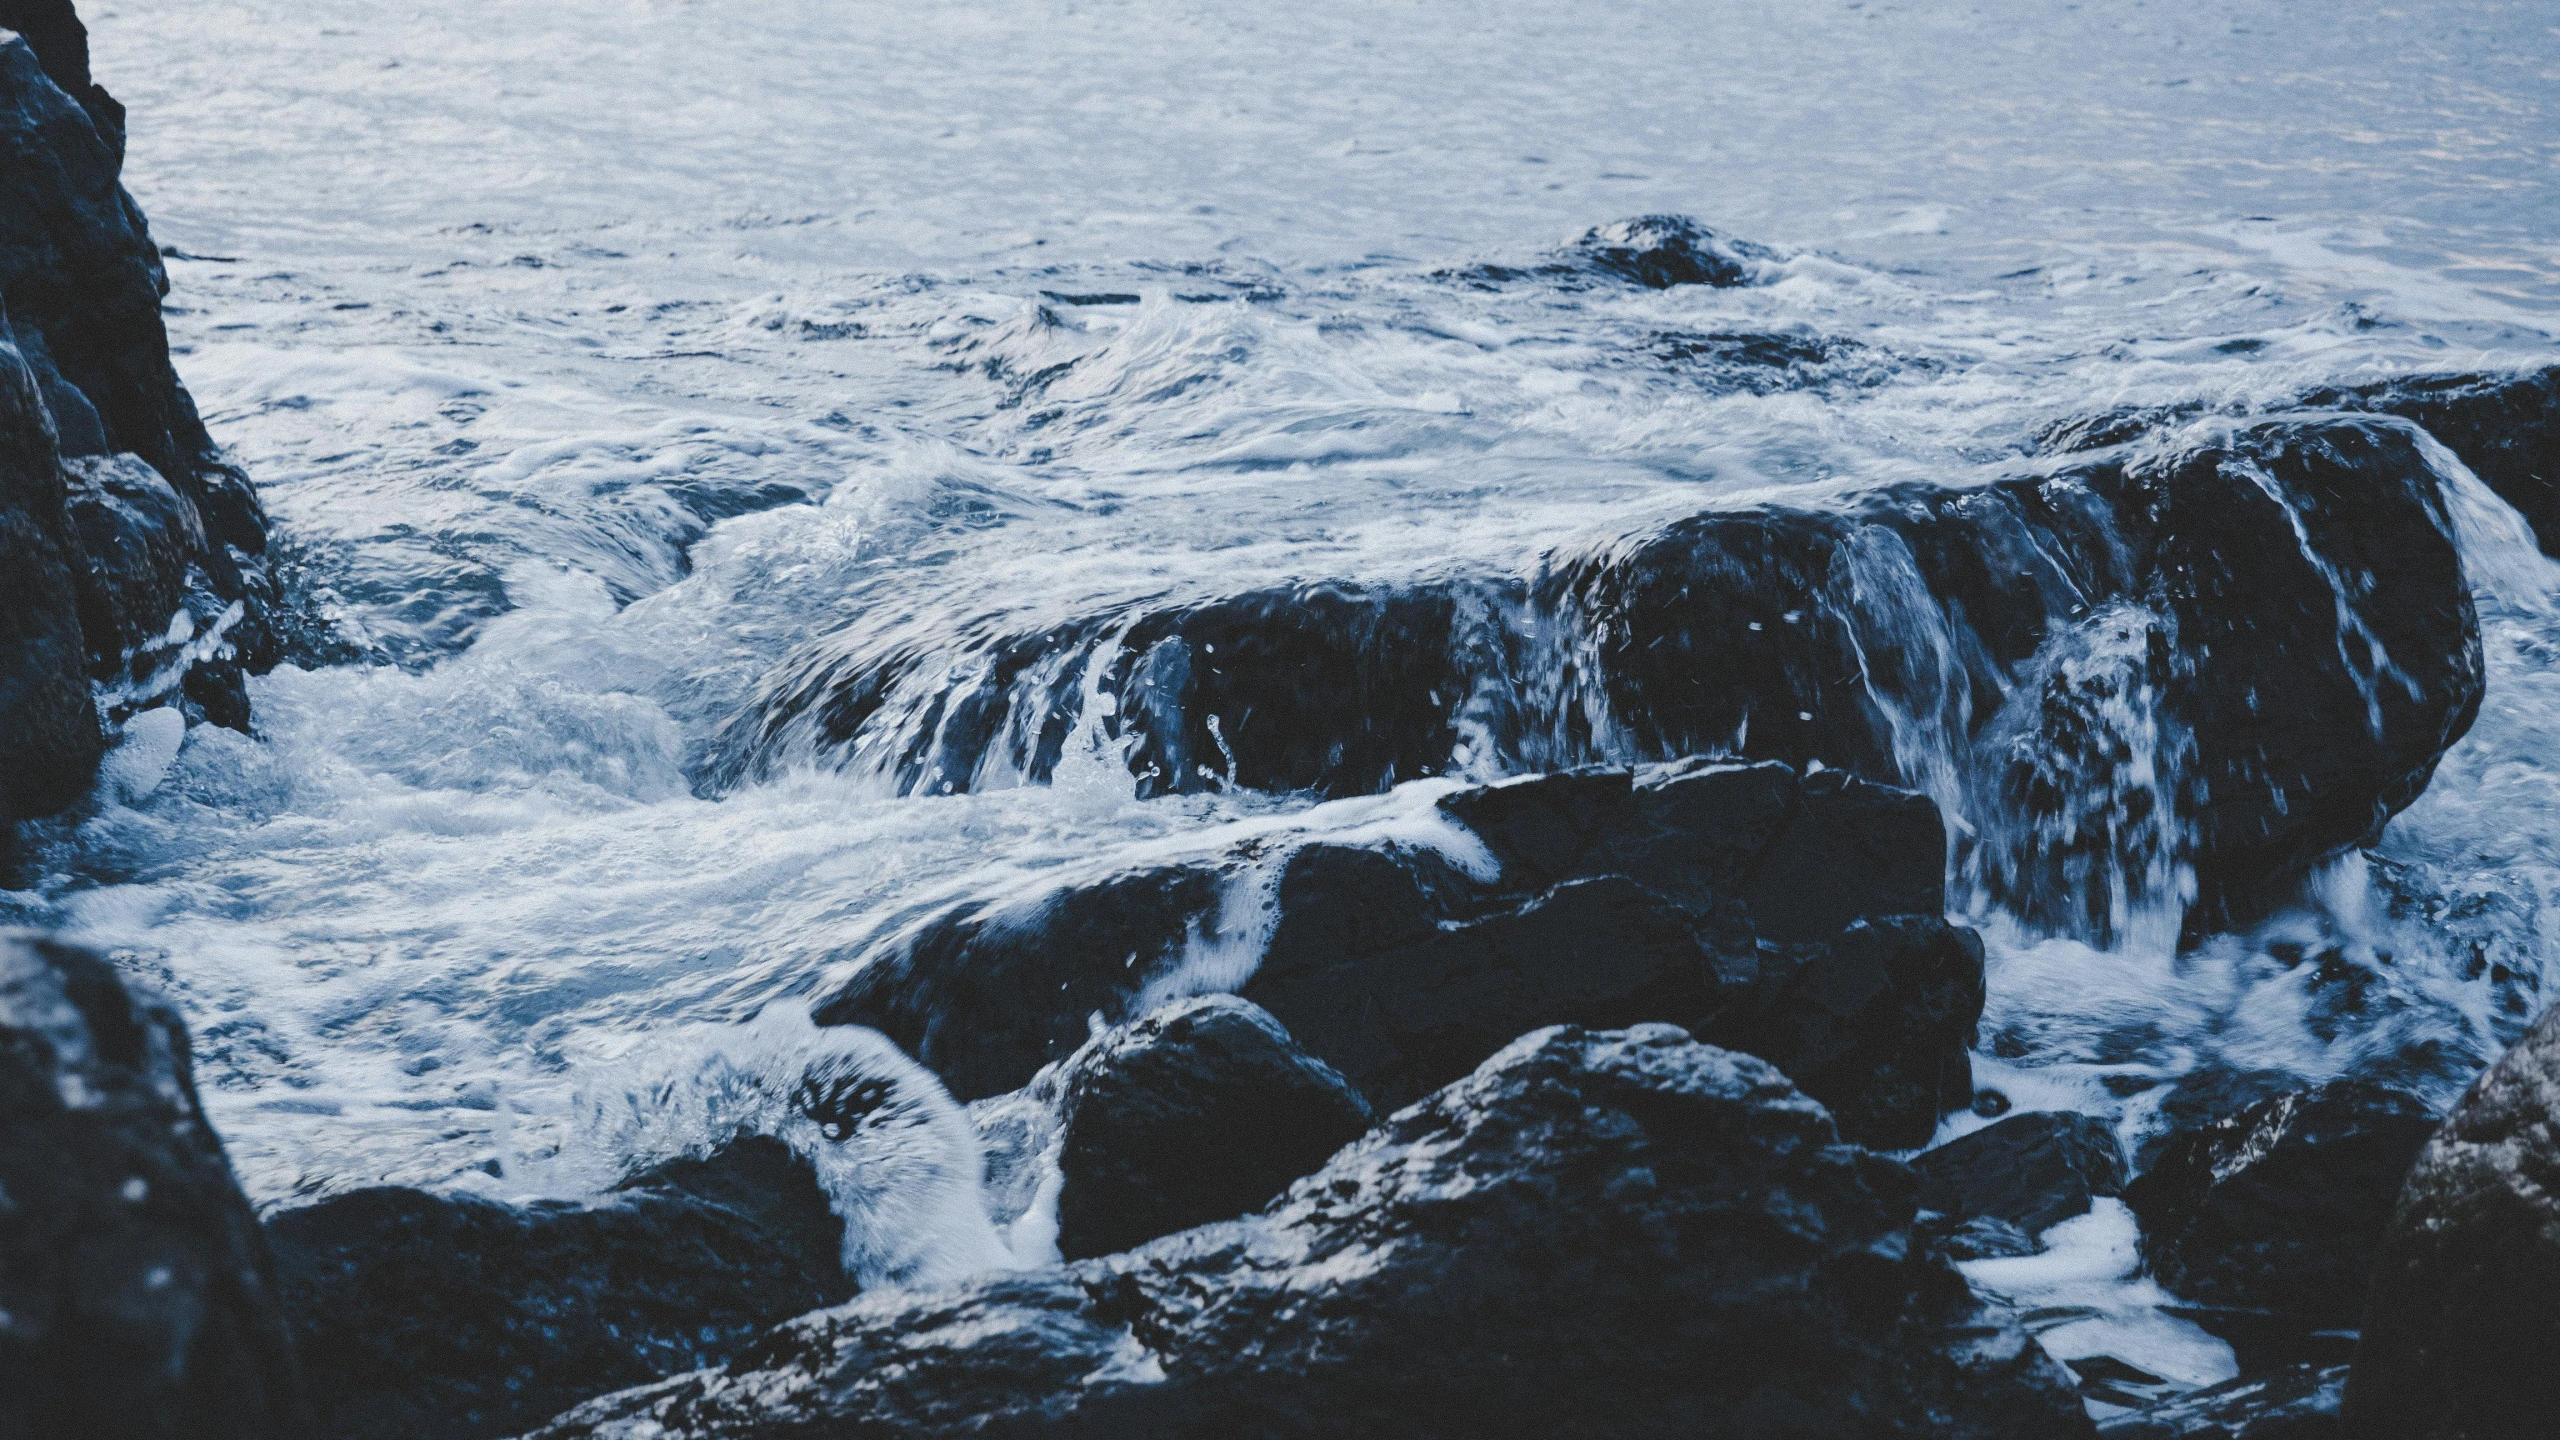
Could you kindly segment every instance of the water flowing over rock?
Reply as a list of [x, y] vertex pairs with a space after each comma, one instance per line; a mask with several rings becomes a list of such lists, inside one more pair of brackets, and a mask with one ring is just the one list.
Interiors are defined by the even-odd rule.
[[1058, 1246], [1066, 1259], [1123, 1251], [1160, 1236], [1255, 1210], [1367, 1130], [1375, 1117], [1366, 1101], [1332, 1068], [1304, 1053], [1266, 1011], [1230, 996], [1207, 996], [1176, 1004], [1099, 1037], [1070, 1059], [1056, 1081], [1059, 1148]]
[[726, 1360], [773, 1323], [855, 1293], [838, 1262], [843, 1233], [813, 1170], [776, 1139], [748, 1136], [707, 1160], [676, 1160], [634, 1177], [596, 1205], [554, 1202], [520, 1206], [400, 1188], [359, 1189], [269, 1218], [278, 1282], [324, 1435], [355, 1440], [477, 1440], [515, 1433], [589, 1394]]
[[2419, 1153], [2382, 1242], [2347, 1394], [2348, 1434], [2381, 1440], [2517, 1440], [2549, 1432], [2552, 1415], [2546, 1369], [2560, 1344], [2560, 1122], [2560, 1010], [2553, 1010], [2481, 1077]]
[[1703, 514], [1594, 548], [1555, 551], [1536, 576], [1306, 586], [1123, 614], [1000, 641], [966, 664], [911, 648], [878, 654], [860, 624], [808, 648], [729, 729], [721, 775], [814, 755], [895, 776], [903, 790], [940, 793], [1046, 774], [1093, 687], [1145, 793], [1245, 787], [1341, 796], [1455, 769], [1537, 770], [1714, 753], [1823, 765], [1925, 790], [1966, 821], [1961, 873], [1987, 900], [2055, 929], [2106, 940], [2198, 899], [2204, 919], [2230, 914], [2344, 846], [2367, 841], [2422, 789], [2439, 755], [2470, 726], [2484, 682], [2476, 620], [2436, 477], [2408, 432], [2388, 422], [2337, 418], [2264, 421], [2154, 452], [1970, 488], [1894, 485], [1823, 510], [1773, 506]]
[[1166, 1238], [1127, 1254], [919, 1294], [874, 1296], [782, 1326], [732, 1364], [587, 1403], [536, 1433], [544, 1437], [743, 1437], [825, 1433], [1149, 1436], [1546, 1433], [2038, 1437], [2091, 1433], [2059, 1370], [1998, 1313], [1982, 1309], [1952, 1271], [1908, 1246], [1914, 1181], [1897, 1162], [1839, 1144], [1824, 1112], [1767, 1066], [1652, 1025], [1617, 1034], [1553, 1028], [1522, 1038], [1465, 1080], [1398, 1114], [1255, 1216]]
[[[1460, 1076], [1519, 1032], [1550, 1022], [1610, 1026], [1665, 1019], [1771, 1060], [1835, 1112], [1844, 1133], [1860, 1143], [1915, 1146], [1972, 1094], [1967, 1049], [1983, 1004], [1981, 947], [1972, 934], [1944, 923], [1943, 830], [1927, 798], [1827, 772], [1800, 779], [1784, 766], [1693, 763], [1637, 771], [1597, 769], [1459, 790], [1439, 799], [1439, 810], [1483, 840], [1498, 865], [1494, 879], [1476, 879], [1430, 848], [1309, 843], [1280, 861], [1264, 953], [1223, 985], [1270, 1011], [1301, 1046], [1342, 1072], [1374, 1105], [1396, 1107]], [[1080, 1044], [1093, 1016], [1112, 1024], [1183, 983], [1194, 949], [1247, 943], [1221, 931], [1227, 882], [1213, 865], [1117, 873], [994, 908], [965, 903], [895, 936], [814, 1013], [821, 1023], [870, 1025], [898, 1041], [965, 1100], [1012, 1090]]]
[[23, 933], [0, 933], [0, 1435], [111, 1440], [288, 1440], [306, 1434], [309, 1419], [266, 1243], [197, 1100], [185, 1027], [166, 1003], [128, 989], [105, 958]]
[[[102, 749], [98, 724], [173, 699], [198, 717], [245, 730], [248, 720], [243, 675], [276, 663], [265, 514], [245, 474], [222, 459], [173, 369], [159, 306], [169, 282], [140, 210], [117, 181], [125, 143], [122, 108], [89, 78], [85, 31], [68, 3], [27, 3], [0, 9], [0, 24], [22, 32], [0, 44], [0, 346], [0, 466], [9, 472], [0, 508], [12, 555], [29, 557], [0, 634], [0, 723], [42, 760], [35, 777], [14, 780], [1, 818], [20, 819], [58, 809], [83, 789]], [[60, 616], [57, 568], [69, 568], [78, 592], [76, 630]], [[66, 696], [77, 690], [84, 710], [94, 681], [98, 713], [78, 717]]]

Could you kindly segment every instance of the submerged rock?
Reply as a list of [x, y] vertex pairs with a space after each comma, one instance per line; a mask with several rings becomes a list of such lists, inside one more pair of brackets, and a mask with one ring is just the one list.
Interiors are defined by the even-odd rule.
[[1982, 1217], [2008, 1222], [2030, 1236], [2090, 1210], [2094, 1197], [2122, 1195], [2127, 1177], [2122, 1148], [2111, 1125], [2098, 1117], [2066, 1112], [2034, 1112], [2012, 1116], [1918, 1156], [1912, 1163], [1921, 1176], [1920, 1204], [1958, 1220]]
[[587, 1395], [727, 1359], [774, 1322], [855, 1293], [839, 1264], [843, 1233], [812, 1170], [777, 1140], [750, 1136], [709, 1159], [672, 1162], [633, 1178], [597, 1205], [551, 1202], [518, 1207], [479, 1198], [388, 1187], [349, 1192], [269, 1218], [278, 1280], [325, 1436], [339, 1440], [469, 1440], [513, 1434]]
[[1124, 1250], [1163, 1235], [1256, 1210], [1367, 1130], [1375, 1117], [1367, 1103], [1333, 1068], [1305, 1053], [1266, 1011], [1222, 994], [1182, 1002], [1097, 1038], [1067, 1062], [1056, 1081], [1059, 1149], [1058, 1247], [1069, 1260]]
[[2554, 1009], [2481, 1077], [2419, 1153], [2381, 1244], [2347, 1398], [2348, 1433], [2373, 1440], [2517, 1440], [2549, 1434], [2554, 1423], [2548, 1369], [2560, 1349], [2560, 1009]]
[[266, 1243], [197, 1100], [185, 1027], [166, 1003], [128, 990], [106, 959], [25, 934], [0, 934], [0, 1435], [141, 1440], [286, 1440], [308, 1433], [308, 1416]]
[[1257, 1215], [1172, 1236], [1126, 1254], [921, 1293], [873, 1296], [781, 1326], [729, 1365], [588, 1402], [536, 1433], [550, 1440], [613, 1436], [696, 1440], [817, 1434], [1182, 1436], [1559, 1434], [2060, 1437], [2091, 1433], [2065, 1375], [1999, 1313], [1982, 1309], [1944, 1262], [1911, 1253], [1911, 1173], [1892, 1160], [1839, 1144], [1825, 1113], [1767, 1066], [1654, 1025], [1616, 1034], [1554, 1028], [1522, 1038], [1465, 1080], [1396, 1115]]
[[2158, 1402], [2138, 1412], [2108, 1420], [2097, 1427], [2101, 1440], [2334, 1440], [2345, 1433], [2338, 1417], [2348, 1378], [2347, 1367], [2301, 1364], [2263, 1375], [2250, 1375]]
[[2170, 1140], [2147, 1171], [2126, 1188], [2125, 1199], [2141, 1220], [2149, 1268], [2164, 1287], [2203, 1306], [2196, 1318], [2215, 1329], [2213, 1306], [2237, 1312], [2230, 1320], [2254, 1330], [2352, 1330], [2364, 1308], [2369, 1277], [2404, 1176], [2436, 1122], [2422, 1102], [2403, 1094], [2351, 1081], [2276, 1096]]

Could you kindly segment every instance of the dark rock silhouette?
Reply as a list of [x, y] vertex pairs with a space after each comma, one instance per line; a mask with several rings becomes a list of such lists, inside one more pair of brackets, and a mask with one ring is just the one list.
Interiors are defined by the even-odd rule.
[[2347, 1434], [2383, 1440], [2507, 1440], [2549, 1433], [2552, 1411], [2543, 1378], [2560, 1348], [2560, 1135], [2560, 1010], [2553, 1010], [2480, 1078], [2419, 1153], [2381, 1243], [2347, 1394]]
[[2125, 1159], [2112, 1126], [2097, 1117], [2066, 1112], [2035, 1112], [2014, 1115], [1916, 1157], [1912, 1164], [1922, 1177], [1920, 1204], [1957, 1220], [1985, 1217], [2007, 1222], [2030, 1236], [2088, 1211], [2095, 1197], [2122, 1195], [2127, 1177]]
[[0, 933], [0, 1435], [95, 1440], [288, 1440], [308, 1433], [308, 1415], [266, 1242], [197, 1100], [184, 1025], [164, 1001], [128, 989], [108, 962], [92, 952], [21, 933]]
[[1364, 1099], [1332, 1068], [1306, 1054], [1266, 1012], [1235, 997], [1218, 995], [1182, 1002], [1098, 1037], [1067, 1062], [1055, 1083], [1063, 1186], [1058, 1199], [1058, 1246], [1069, 1260], [1126, 1250], [1157, 1237], [1256, 1210], [1367, 1130], [1375, 1117]]
[[522, 1206], [390, 1186], [349, 1192], [269, 1218], [278, 1281], [324, 1435], [339, 1440], [475, 1440], [513, 1434], [587, 1395], [727, 1359], [774, 1322], [854, 1294], [838, 1263], [843, 1232], [812, 1169], [778, 1140], [748, 1136], [708, 1159], [670, 1162], [634, 1178], [594, 1206], [560, 1202]]
[[1617, 1034], [1553, 1028], [1520, 1039], [1467, 1079], [1394, 1116], [1255, 1216], [1171, 1236], [1122, 1255], [914, 1294], [873, 1296], [781, 1326], [731, 1364], [586, 1403], [536, 1433], [548, 1440], [613, 1436], [691, 1440], [821, 1434], [1182, 1436], [1591, 1434], [2062, 1437], [2092, 1433], [2064, 1375], [2001, 1313], [1981, 1308], [1955, 1273], [1907, 1244], [1915, 1183], [1906, 1166], [1839, 1143], [1825, 1113], [1767, 1066], [1655, 1025]]

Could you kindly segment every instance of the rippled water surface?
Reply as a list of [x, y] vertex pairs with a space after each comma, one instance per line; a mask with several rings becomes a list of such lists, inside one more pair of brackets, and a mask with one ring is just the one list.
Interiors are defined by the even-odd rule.
[[[1088, 719], [1049, 783], [922, 795], [810, 746], [723, 771], [733, 723], [810, 644], [901, 646], [959, 668], [985, 637], [1268, 583], [1499, 574], [1713, 505], [2015, 474], [2043, 426], [2124, 403], [2274, 404], [2312, 384], [2421, 370], [2521, 368], [2560, 357], [2560, 29], [2539, 4], [1675, 5], [746, 4], [741, 0], [459, 0], [427, 6], [128, 1], [90, 16], [100, 77], [132, 107], [131, 185], [173, 258], [172, 339], [213, 431], [256, 476], [343, 654], [253, 682], [258, 736], [140, 725], [84, 813], [44, 830], [19, 909], [119, 947], [178, 994], [196, 1026], [207, 1102], [262, 1203], [385, 1180], [583, 1191], [696, 1121], [630, 1118], [711, 1055], [745, 1075], [810, 1042], [786, 1021], [897, 917], [1107, 854], [1191, 853], [1271, 828], [1400, 823], [1427, 795], [1337, 804], [1215, 793], [1144, 800]], [[2511, 512], [2447, 458], [2490, 659], [2483, 717], [2376, 853], [2341, 860], [2303, 911], [2177, 956], [2163, 938], [2106, 953], [1983, 916], [1995, 943], [1983, 1072], [2026, 1104], [2128, 1109], [2104, 1077], [2203, 1065], [2398, 1073], [2442, 1097], [2523, 1018], [2553, 959], [2546, 897], [2560, 881], [2560, 622], [2553, 574]], [[1762, 284], [1732, 291], [1470, 281], [1468, 266], [1531, 266], [1591, 224], [1674, 211], [1768, 248]], [[2172, 1378], [2216, 1379], [2213, 1343], [2180, 1329], [2145, 1351]], [[2105, 1270], [2119, 1243], [2102, 1217], [2070, 1263]], [[2346, 1003], [2303, 949], [2373, 977]]]

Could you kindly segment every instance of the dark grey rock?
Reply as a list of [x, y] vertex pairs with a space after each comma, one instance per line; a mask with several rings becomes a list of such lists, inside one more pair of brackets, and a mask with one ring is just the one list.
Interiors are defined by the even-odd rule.
[[1750, 281], [1753, 261], [1766, 252], [1721, 237], [1687, 216], [1651, 215], [1608, 223], [1586, 233], [1572, 247], [1576, 258], [1593, 269], [1657, 290], [1695, 284], [1728, 289]]
[[2364, 1307], [2369, 1276], [2403, 1178], [2437, 1122], [2421, 1102], [2403, 1094], [2360, 1083], [2342, 1082], [2276, 1096], [2172, 1139], [2124, 1195], [2142, 1224], [2148, 1266], [2167, 1290], [2205, 1306], [2265, 1312], [2306, 1332], [2355, 1328]]
[[26, 934], [0, 934], [0, 1435], [38, 1440], [264, 1440], [308, 1434], [308, 1416], [265, 1241], [197, 1100], [184, 1025], [165, 1002], [128, 990], [106, 959]]
[[[1852, 1141], [1897, 1147], [1923, 1144], [1940, 1115], [1971, 1100], [1969, 1046], [1982, 1005], [1979, 941], [1944, 922], [1944, 832], [1928, 799], [1830, 773], [1799, 779], [1784, 766], [1689, 762], [1643, 770], [1593, 769], [1458, 790], [1441, 807], [1482, 836], [1501, 868], [1490, 882], [1470, 877], [1432, 850], [1309, 843], [1288, 856], [1277, 885], [1277, 917], [1258, 966], [1237, 988], [1378, 1106], [1397, 1107], [1461, 1076], [1514, 1035], [1552, 1022], [1604, 1027], [1667, 1019], [1777, 1063], [1832, 1110]], [[1093, 1015], [1115, 1024], [1170, 974], [1194, 938], [1217, 941], [1226, 872], [1238, 859], [1118, 873], [995, 906], [968, 904], [922, 921], [888, 943], [815, 1012], [822, 1024], [859, 1023], [883, 1030], [969, 1101], [1017, 1088], [1082, 1043]], [[1777, 916], [1777, 944], [1753, 925], [1761, 905]]]
[[79, 615], [82, 560], [70, 526], [59, 464], [35, 382], [15, 347], [0, 337], [0, 552], [9, 558], [0, 568], [0, 734], [10, 746], [10, 763], [0, 767], [0, 824], [47, 814], [70, 804], [88, 788], [106, 744], [90, 695], [88, 653]]
[[2112, 1125], [2097, 1117], [2067, 1112], [2032, 1112], [2012, 1116], [1916, 1157], [1912, 1164], [1922, 1177], [1921, 1205], [1957, 1218], [1990, 1217], [2010, 1222], [2031, 1236], [2090, 1210], [2094, 1197], [2122, 1195], [2127, 1176], [2124, 1157]]
[[916, 1294], [873, 1296], [781, 1326], [731, 1364], [589, 1402], [536, 1433], [550, 1440], [572, 1437], [989, 1436], [1485, 1435], [2065, 1437], [2092, 1433], [2065, 1375], [2001, 1313], [1980, 1307], [1950, 1268], [1910, 1247], [1914, 1181], [1907, 1166], [1839, 1143], [1823, 1111], [1762, 1062], [1697, 1044], [1669, 1026], [1617, 1033], [1556, 1028], [1521, 1038], [1467, 1079], [1396, 1115], [1257, 1215], [1168, 1237], [1127, 1254]]
[[1096, 1038], [1067, 1062], [1056, 1081], [1062, 1187], [1058, 1200], [1058, 1246], [1069, 1260], [1125, 1250], [1157, 1237], [1256, 1210], [1367, 1130], [1375, 1117], [1367, 1103], [1333, 1068], [1305, 1053], [1270, 1015], [1248, 1002], [1221, 994], [1179, 1002]]
[[811, 1168], [775, 1139], [749, 1136], [707, 1160], [675, 1161], [634, 1178], [599, 1204], [545, 1203], [523, 1207], [390, 1186], [351, 1192], [269, 1218], [278, 1279], [324, 1434], [334, 1440], [471, 1440], [511, 1434], [591, 1394], [728, 1359], [774, 1322], [855, 1293], [839, 1264], [843, 1233]]
[[2551, 1433], [2554, 1412], [2547, 1381], [2551, 1363], [2560, 1353], [2560, 1160], [2560, 1010], [2553, 1010], [2481, 1076], [2419, 1153], [2380, 1246], [2347, 1398], [2348, 1433], [2373, 1440], [2522, 1440]]

